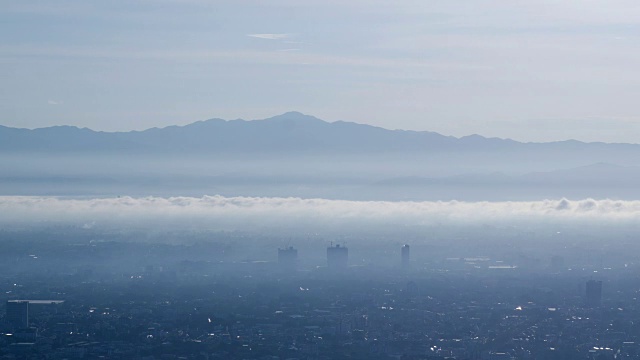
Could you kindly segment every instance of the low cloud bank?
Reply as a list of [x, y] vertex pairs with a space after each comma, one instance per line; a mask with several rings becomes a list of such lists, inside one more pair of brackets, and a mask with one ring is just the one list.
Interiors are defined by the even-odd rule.
[[463, 202], [459, 201], [435, 202], [352, 201], [319, 199], [206, 196], [201, 198], [183, 197], [162, 198], [158, 197], [133, 198], [129, 197], [86, 199], [74, 199], [50, 197], [12, 197], [0, 197], [0, 224], [49, 223], [68, 223], [80, 226], [113, 225], [202, 227], [208, 229], [233, 230], [245, 230], [265, 228], [312, 228], [350, 226], [358, 227], [395, 226], [414, 226], [480, 224], [500, 224], [538, 222], [632, 222], [640, 220], [640, 201], [602, 200], [589, 199], [574, 201], [565, 199], [524, 202]]

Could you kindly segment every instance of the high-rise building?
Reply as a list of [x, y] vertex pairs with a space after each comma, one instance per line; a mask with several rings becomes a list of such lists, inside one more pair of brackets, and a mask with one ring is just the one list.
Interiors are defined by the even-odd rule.
[[23, 300], [8, 300], [6, 304], [6, 319], [10, 326], [14, 329], [20, 329], [27, 328], [29, 324], [29, 301]]
[[406, 244], [402, 246], [401, 251], [401, 259], [402, 267], [404, 268], [408, 268], [410, 264], [410, 245]]
[[591, 306], [595, 306], [601, 304], [602, 292], [602, 281], [590, 280], [586, 283], [586, 301], [587, 305]]
[[348, 248], [338, 244], [334, 246], [333, 245], [327, 248], [327, 264], [329, 269], [346, 269], [348, 266]]
[[291, 271], [295, 271], [297, 267], [297, 257], [298, 253], [296, 249], [291, 246], [283, 249], [278, 248], [278, 263], [280, 267], [284, 270]]

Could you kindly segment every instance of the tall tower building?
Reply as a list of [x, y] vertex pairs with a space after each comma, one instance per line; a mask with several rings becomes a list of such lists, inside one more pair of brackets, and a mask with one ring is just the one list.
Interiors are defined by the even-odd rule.
[[401, 251], [401, 263], [403, 268], [409, 268], [410, 264], [410, 245], [406, 244], [402, 246]]
[[298, 253], [296, 249], [291, 246], [283, 249], [278, 248], [278, 263], [281, 269], [288, 271], [295, 271], [297, 268], [297, 257]]
[[586, 283], [586, 301], [587, 305], [592, 306], [596, 306], [601, 303], [602, 293], [602, 281], [590, 280]]
[[15, 329], [20, 329], [27, 328], [29, 324], [29, 301], [23, 300], [8, 300], [6, 304], [6, 319], [9, 324]]
[[327, 248], [327, 264], [329, 269], [346, 269], [348, 266], [348, 248], [338, 244], [334, 246], [333, 245]]

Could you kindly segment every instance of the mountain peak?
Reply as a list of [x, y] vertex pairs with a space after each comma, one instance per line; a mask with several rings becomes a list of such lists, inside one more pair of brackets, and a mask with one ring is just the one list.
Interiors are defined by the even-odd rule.
[[289, 122], [325, 122], [325, 121], [310, 115], [307, 115], [300, 112], [295, 111], [291, 111], [285, 113], [268, 118], [264, 119], [264, 121], [271, 121], [282, 122], [280, 121]]

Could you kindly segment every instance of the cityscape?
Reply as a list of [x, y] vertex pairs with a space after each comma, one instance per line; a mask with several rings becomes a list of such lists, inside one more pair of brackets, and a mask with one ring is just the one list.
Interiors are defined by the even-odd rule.
[[[349, 252], [355, 247], [332, 241], [310, 262], [305, 250], [290, 245], [272, 248], [272, 252], [252, 260], [235, 260], [222, 252], [232, 252], [228, 242], [184, 245], [111, 241], [107, 242], [84, 241], [77, 229], [53, 230], [73, 239], [46, 244], [51, 257], [61, 253], [70, 256], [65, 262], [44, 259], [24, 251], [37, 248], [38, 240], [16, 243], [3, 254], [2, 299], [6, 307], [0, 316], [1, 330], [0, 355], [2, 359], [344, 359], [629, 359], [640, 358], [640, 305], [638, 301], [640, 263], [585, 265], [559, 255], [536, 259], [514, 257], [507, 262], [486, 256], [438, 258], [440, 250], [425, 258], [424, 245], [401, 244], [364, 263]], [[110, 262], [129, 255], [139, 260], [115, 265]], [[414, 254], [414, 247], [423, 249]]]

